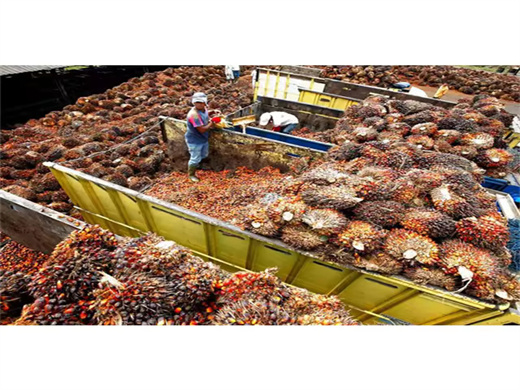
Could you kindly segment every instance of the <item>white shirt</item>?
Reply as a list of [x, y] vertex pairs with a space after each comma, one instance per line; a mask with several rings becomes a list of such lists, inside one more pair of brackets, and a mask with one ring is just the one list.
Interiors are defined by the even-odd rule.
[[273, 112], [269, 113], [271, 114], [273, 122], [273, 126], [276, 127], [282, 126], [286, 126], [290, 124], [298, 124], [299, 122], [296, 116], [283, 112]]
[[411, 87], [409, 93], [411, 95], [419, 96], [424, 97], [428, 97], [428, 96], [424, 91], [420, 89], [415, 87]]

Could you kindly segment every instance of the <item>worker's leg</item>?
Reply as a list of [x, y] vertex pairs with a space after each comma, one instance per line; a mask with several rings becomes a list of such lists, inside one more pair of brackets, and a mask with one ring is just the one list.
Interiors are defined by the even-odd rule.
[[210, 170], [210, 166], [209, 149], [209, 143], [210, 142], [206, 143], [202, 149], [201, 155], [202, 155], [201, 165], [200, 165], [202, 170]]
[[292, 131], [298, 127], [298, 124], [290, 124], [286, 126], [285, 126], [283, 130], [282, 131], [283, 133], [290, 134]]
[[190, 180], [195, 182], [199, 179], [195, 176], [195, 172], [199, 165], [203, 157], [202, 157], [204, 146], [204, 144], [188, 144], [188, 147], [190, 155], [190, 159], [188, 163], [188, 173]]

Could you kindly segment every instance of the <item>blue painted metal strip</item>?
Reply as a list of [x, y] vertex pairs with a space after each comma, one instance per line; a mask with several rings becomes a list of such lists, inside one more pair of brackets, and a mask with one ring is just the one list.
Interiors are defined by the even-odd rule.
[[[278, 132], [271, 131], [253, 127], [246, 127], [246, 134], [249, 135], [255, 136], [269, 140], [272, 140], [295, 146], [307, 148], [319, 151], [325, 152], [335, 145], [312, 140]], [[229, 128], [225, 130], [233, 130], [242, 133], [242, 128], [238, 126], [234, 128]]]

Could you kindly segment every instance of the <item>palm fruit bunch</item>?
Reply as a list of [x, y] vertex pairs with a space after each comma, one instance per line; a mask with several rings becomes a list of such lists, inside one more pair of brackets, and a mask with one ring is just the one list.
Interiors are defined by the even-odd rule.
[[400, 135], [401, 137], [405, 137], [409, 134], [411, 130], [411, 126], [406, 123], [402, 122], [395, 122], [397, 123], [392, 123], [387, 125], [386, 127], [386, 131], [389, 132]]
[[350, 175], [339, 171], [335, 169], [329, 165], [324, 164], [308, 170], [301, 175], [301, 181], [308, 182], [320, 185], [328, 185], [333, 183], [344, 182]]
[[507, 221], [503, 218], [497, 218], [490, 215], [484, 215], [479, 217], [475, 217], [463, 218], [456, 223], [456, 231], [459, 238], [465, 242], [473, 244], [477, 246], [491, 249], [496, 248], [504, 247], [507, 243], [509, 239], [509, 231]]
[[385, 187], [386, 195], [387, 199], [407, 205], [413, 203], [413, 202], [419, 194], [418, 191], [413, 182], [405, 177], [398, 179], [392, 183], [388, 183]]
[[463, 134], [460, 139], [460, 143], [463, 145], [467, 145], [475, 147], [478, 150], [483, 150], [492, 148], [494, 144], [494, 137], [489, 134], [481, 132], [477, 132], [475, 133], [471, 133]]
[[302, 218], [302, 222], [309, 226], [313, 231], [319, 234], [328, 236], [339, 233], [341, 231], [345, 228], [348, 222], [347, 218], [341, 213], [333, 209], [321, 209], [311, 208], [306, 211]]
[[410, 169], [414, 167], [414, 159], [407, 153], [403, 151], [397, 150], [391, 150], [386, 153], [386, 158], [384, 166], [386, 166], [396, 170], [401, 171]]
[[439, 260], [439, 249], [436, 243], [429, 238], [412, 231], [404, 229], [393, 229], [387, 234], [384, 246], [385, 252], [397, 259], [407, 261], [413, 265], [415, 262], [427, 265], [435, 265]]
[[473, 159], [477, 156], [478, 152], [476, 148], [474, 146], [468, 145], [457, 145], [452, 147], [451, 152], [453, 154], [469, 159]]
[[41, 265], [47, 261], [49, 255], [36, 251], [32, 250], [12, 240], [1, 233], [0, 280], [0, 315], [1, 323], [8, 323], [13, 318], [19, 317], [22, 311], [24, 305], [33, 302], [27, 286], [30, 281], [32, 276], [37, 272]]
[[361, 156], [366, 158], [377, 164], [384, 164], [387, 158], [386, 154], [389, 149], [389, 145], [386, 143], [375, 141], [371, 142], [364, 143], [360, 151]]
[[269, 237], [273, 237], [278, 234], [279, 226], [274, 223], [269, 217], [267, 210], [265, 206], [261, 204], [254, 204], [246, 208], [246, 212], [242, 222], [246, 229], [251, 231], [251, 232]]
[[368, 222], [385, 228], [390, 228], [395, 226], [400, 222], [405, 211], [405, 207], [400, 203], [392, 201], [364, 201], [353, 208], [352, 211], [357, 220]]
[[296, 318], [295, 324], [300, 325], [359, 325], [353, 320], [348, 311], [345, 310], [342, 302], [337, 298], [333, 296], [329, 296], [314, 294], [301, 288], [290, 287], [291, 294], [285, 303], [284, 308]]
[[449, 291], [454, 291], [461, 285], [460, 277], [450, 274], [446, 274], [441, 268], [437, 267], [413, 266], [415, 267], [407, 267], [404, 271], [404, 275], [415, 282], [424, 285], [428, 284], [433, 286], [437, 286], [445, 289]]
[[387, 110], [384, 105], [368, 101], [367, 104], [362, 104], [359, 108], [356, 113], [356, 117], [364, 119], [371, 117], [383, 117], [387, 114]]
[[363, 254], [362, 256], [357, 253], [354, 254], [354, 260], [352, 263], [352, 265], [365, 269], [369, 271], [378, 272], [385, 274], [398, 274], [402, 272], [404, 268], [403, 262], [399, 260], [394, 258], [386, 253], [382, 251], [377, 251], [367, 254]]
[[387, 123], [384, 118], [379, 117], [375, 116], [373, 117], [369, 117], [363, 120], [362, 125], [369, 128], [373, 129], [377, 131], [381, 131], [385, 128]]
[[339, 234], [337, 239], [341, 246], [350, 251], [366, 254], [374, 251], [380, 248], [383, 244], [387, 232], [379, 227], [370, 223], [361, 221], [352, 221], [347, 226], [345, 230]]
[[513, 160], [513, 156], [509, 151], [502, 149], [492, 148], [485, 150], [481, 151], [476, 158], [476, 160], [480, 166], [487, 168], [491, 168], [502, 167], [506, 166]]
[[293, 196], [291, 197], [281, 197], [266, 206], [267, 214], [271, 221], [276, 225], [293, 224], [300, 222], [305, 212], [307, 207], [305, 203], [301, 201], [299, 197]]
[[444, 181], [444, 176], [441, 172], [437, 172], [425, 169], [411, 169], [406, 173], [406, 177], [412, 181], [415, 187], [419, 193], [428, 193], [432, 190], [442, 185]]
[[328, 157], [334, 160], [352, 160], [355, 158], [359, 157], [359, 153], [360, 145], [356, 143], [350, 141], [346, 141], [340, 145], [332, 148], [327, 152]]
[[436, 139], [435, 141], [434, 139], [434, 145], [433, 150], [444, 153], [450, 153], [452, 149], [452, 145], [445, 141], [440, 139]]
[[455, 232], [456, 222], [445, 214], [434, 209], [422, 208], [411, 208], [403, 216], [400, 223], [404, 228], [432, 238], [440, 238], [451, 237]]
[[520, 284], [505, 270], [501, 266], [500, 260], [489, 251], [485, 249], [478, 248], [471, 244], [458, 240], [447, 240], [441, 244], [441, 263], [446, 272], [450, 274], [459, 274], [467, 281], [469, 293], [483, 299], [494, 301], [497, 300], [510, 300], [511, 298], [520, 296]]
[[387, 114], [384, 118], [387, 124], [390, 124], [397, 123], [401, 122], [404, 117], [404, 115], [400, 113], [389, 113], [391, 114]]
[[349, 185], [329, 186], [308, 185], [301, 193], [302, 198], [309, 206], [324, 208], [332, 208], [340, 210], [350, 209], [363, 200], [364, 199], [358, 197], [355, 191]]
[[428, 136], [424, 135], [412, 135], [406, 138], [406, 142], [413, 144], [422, 149], [429, 150], [433, 149], [433, 148], [435, 144], [433, 139]]
[[391, 143], [395, 143], [404, 141], [404, 140], [400, 134], [396, 132], [390, 131], [383, 131], [379, 133], [377, 137], [377, 141], [387, 144]]
[[140, 274], [136, 274], [131, 276], [123, 277], [116, 280], [108, 275], [101, 279], [100, 283], [102, 287], [94, 291], [95, 302], [92, 306], [95, 310], [94, 320], [101, 325], [148, 325], [173, 324], [173, 317], [175, 310], [169, 298], [169, 291], [165, 284], [159, 279]]
[[213, 304], [218, 286], [225, 275], [218, 267], [193, 255], [186, 249], [177, 245], [170, 241], [162, 241], [154, 236], [147, 236], [119, 249], [116, 255], [117, 259], [115, 277], [123, 279], [133, 278], [137, 272], [158, 280], [167, 290], [168, 295], [167, 300], [174, 311], [168, 321], [176, 325], [197, 324], [205, 323], [208, 319], [206, 313], [210, 313], [213, 309]]
[[351, 133], [354, 137], [354, 139], [358, 142], [365, 142], [374, 140], [377, 138], [378, 134], [377, 130], [367, 127], [356, 127]]
[[435, 140], [442, 140], [446, 142], [451, 145], [458, 141], [459, 140], [461, 136], [461, 132], [456, 130], [444, 129], [442, 130], [438, 130], [434, 136]]
[[444, 178], [444, 182], [453, 186], [463, 187], [469, 190], [476, 191], [480, 188], [479, 181], [480, 180], [479, 173], [464, 169], [455, 167], [454, 166], [450, 167], [447, 165], [440, 164], [438, 165], [434, 165], [430, 167], [430, 170], [437, 173], [442, 175]]
[[456, 194], [452, 189], [450, 185], [443, 185], [434, 189], [430, 193], [433, 204], [436, 209], [443, 212], [456, 219], [471, 217], [478, 214], [478, 210], [465, 199]]
[[427, 123], [421, 123], [414, 125], [411, 129], [411, 134], [416, 135], [423, 135], [431, 137], [433, 137], [437, 134], [438, 127], [435, 123], [429, 122], [425, 122]]
[[301, 289], [285, 285], [273, 274], [274, 270], [270, 269], [263, 272], [257, 273], [246, 272], [233, 274], [224, 281], [217, 302], [217, 310], [211, 323], [218, 325], [356, 325], [343, 306], [337, 298], [313, 294]]
[[31, 296], [37, 300], [23, 310], [22, 321], [32, 321], [39, 324], [92, 324], [94, 313], [90, 306], [94, 299], [93, 292], [102, 278], [101, 272], [111, 273], [113, 266], [113, 255], [118, 243], [114, 235], [96, 226], [88, 226], [72, 233], [63, 241], [58, 244], [49, 258], [34, 276], [28, 286]]
[[323, 235], [304, 226], [286, 226], [282, 228], [281, 233], [282, 233], [281, 240], [291, 246], [295, 248], [299, 248], [305, 250], [313, 250], [324, 244], [327, 240], [327, 236]]

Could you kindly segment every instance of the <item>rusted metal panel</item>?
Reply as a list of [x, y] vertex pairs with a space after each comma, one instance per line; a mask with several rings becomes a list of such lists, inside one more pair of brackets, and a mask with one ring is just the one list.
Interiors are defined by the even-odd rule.
[[45, 253], [51, 253], [56, 245], [65, 238], [73, 231], [78, 229], [84, 225], [82, 221], [75, 220], [60, 213], [4, 191], [0, 190], [0, 230], [17, 242], [30, 248]]

